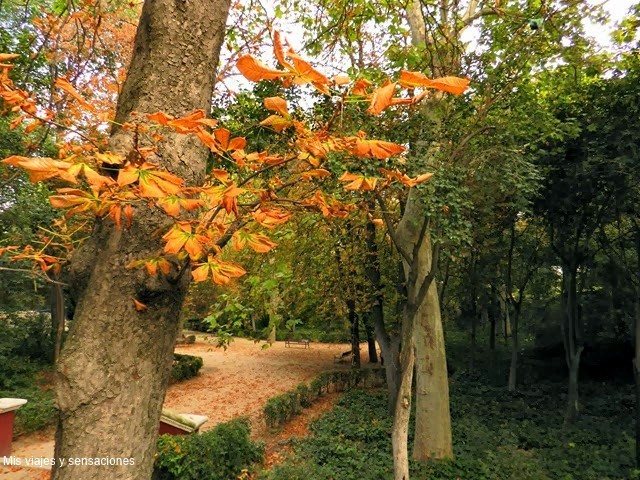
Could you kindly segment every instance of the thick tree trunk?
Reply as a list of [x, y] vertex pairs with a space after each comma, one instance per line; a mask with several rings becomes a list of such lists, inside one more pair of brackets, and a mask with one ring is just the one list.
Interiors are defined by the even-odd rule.
[[[418, 460], [425, 460], [432, 457], [439, 458], [452, 456], [451, 423], [449, 405], [449, 388], [444, 339], [438, 294], [435, 282], [431, 281], [423, 298], [420, 298], [420, 290], [427, 278], [433, 279], [432, 270], [432, 246], [428, 230], [421, 228], [425, 221], [417, 190], [411, 189], [403, 217], [398, 227], [396, 236], [399, 244], [406, 252], [412, 252], [412, 265], [405, 264], [407, 281], [408, 299], [406, 310], [415, 312], [413, 320], [414, 327], [416, 382], [416, 412], [413, 457]], [[402, 349], [406, 348], [403, 342]], [[403, 371], [406, 366], [402, 364]]]
[[[188, 269], [170, 281], [164, 277], [150, 277], [145, 273], [126, 268], [131, 261], [155, 256], [163, 248], [159, 233], [169, 225], [167, 216], [150, 207], [140, 207], [135, 213], [131, 230], [119, 230], [109, 221], [99, 222], [90, 240], [76, 254], [72, 263], [72, 287], [78, 296], [72, 329], [62, 351], [56, 371], [56, 397], [60, 413], [56, 440], [54, 478], [58, 480], [95, 480], [107, 478], [149, 480], [151, 473], [160, 413], [168, 381], [180, 310], [190, 277]], [[229, 0], [146, 0], [136, 36], [132, 61], [118, 104], [116, 126], [128, 121], [133, 111], [141, 113], [133, 121], [143, 121], [143, 114], [161, 111], [180, 117], [197, 109], [209, 110], [212, 88], [229, 5]], [[196, 138], [163, 131], [164, 136], [154, 160], [179, 175], [192, 185], [201, 181], [204, 175], [207, 153]], [[110, 143], [112, 152], [127, 155], [134, 146], [133, 131], [115, 128]], [[76, 466], [68, 464], [70, 458], [131, 459], [128, 466]], [[145, 303], [149, 309], [136, 312], [132, 298]]]
[[432, 458], [441, 458], [453, 456], [452, 442], [448, 376], [443, 332], [437, 293], [434, 281], [427, 292], [427, 297], [418, 313], [414, 338], [416, 343], [416, 405], [415, 434], [413, 452], [413, 458], [422, 461]]

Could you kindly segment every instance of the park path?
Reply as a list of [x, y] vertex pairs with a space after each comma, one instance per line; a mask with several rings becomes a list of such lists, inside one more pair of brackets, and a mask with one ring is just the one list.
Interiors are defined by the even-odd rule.
[[[261, 416], [261, 410], [267, 399], [291, 389], [301, 382], [313, 379], [318, 373], [335, 368], [334, 356], [349, 349], [349, 345], [312, 343], [308, 349], [295, 346], [287, 349], [284, 342], [276, 342], [268, 348], [262, 350], [262, 345], [246, 339], [235, 339], [226, 350], [215, 347], [215, 338], [199, 335], [195, 344], [178, 346], [175, 352], [200, 356], [205, 363], [197, 377], [170, 386], [166, 396], [164, 407], [176, 413], [189, 413], [208, 416], [209, 420], [203, 425], [202, 430], [211, 429], [218, 423], [240, 416], [250, 416], [254, 437], [263, 437], [267, 432]], [[14, 441], [12, 456], [22, 458], [51, 458], [53, 454], [53, 429], [24, 436]], [[49, 477], [47, 470], [3, 466], [0, 462], [0, 480], [43, 480]]]

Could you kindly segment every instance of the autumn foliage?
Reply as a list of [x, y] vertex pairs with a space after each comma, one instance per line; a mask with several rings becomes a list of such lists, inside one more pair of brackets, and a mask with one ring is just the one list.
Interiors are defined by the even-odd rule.
[[[153, 258], [135, 260], [130, 268], [145, 268], [150, 275], [169, 274], [170, 270], [190, 263], [193, 280], [198, 282], [210, 279], [221, 285], [246, 273], [241, 267], [222, 259], [222, 248], [229, 241], [237, 251], [249, 248], [257, 252], [267, 252], [276, 246], [260, 229], [270, 229], [287, 221], [296, 210], [313, 210], [326, 216], [345, 217], [354, 207], [338, 200], [322, 189], [323, 182], [335, 174], [323, 167], [329, 154], [382, 161], [376, 177], [344, 172], [337, 179], [347, 191], [380, 191], [395, 183], [411, 188], [429, 179], [430, 172], [411, 178], [398, 170], [387, 169], [386, 159], [405, 153], [407, 146], [367, 137], [366, 132], [345, 136], [333, 131], [331, 122], [315, 130], [292, 114], [286, 100], [280, 97], [270, 97], [263, 100], [267, 115], [260, 125], [288, 135], [290, 148], [284, 153], [246, 151], [246, 138], [236, 137], [200, 110], [179, 119], [160, 111], [137, 116], [137, 122], [124, 124], [120, 128], [135, 131], [136, 137], [146, 139], [124, 156], [107, 151], [104, 143], [88, 138], [60, 150], [58, 159], [11, 156], [2, 162], [26, 170], [33, 182], [52, 180], [58, 192], [50, 197], [51, 205], [65, 211], [65, 217], [83, 213], [111, 219], [118, 228], [128, 228], [135, 220], [136, 208], [143, 203], [154, 206], [174, 221], [168, 231], [160, 233], [165, 247]], [[279, 34], [274, 32], [274, 52], [279, 68], [270, 68], [251, 55], [240, 56], [237, 69], [250, 81], [279, 80], [284, 86], [310, 85], [323, 94], [339, 98], [341, 103], [352, 98], [368, 105], [367, 112], [375, 116], [392, 106], [417, 104], [427, 97], [432, 89], [455, 94], [464, 93], [469, 80], [452, 77], [430, 79], [418, 72], [401, 72], [398, 81], [389, 80], [377, 89], [365, 78], [353, 80], [343, 75], [329, 79], [287, 45], [286, 50]], [[187, 186], [179, 176], [160, 167], [155, 158], [158, 143], [168, 129], [181, 134], [195, 136], [210, 150], [219, 163], [212, 168], [201, 186]], [[17, 115], [14, 127], [24, 120], [27, 131], [55, 121], [54, 113], [38, 105], [28, 93], [15, 87], [8, 74], [17, 55], [0, 54], [0, 94], [7, 110]], [[66, 78], [58, 78], [54, 86], [88, 112], [95, 108]], [[52, 263], [39, 260], [36, 253], [34, 259], [44, 271], [52, 268]], [[411, 90], [411, 95], [402, 96], [402, 90]], [[20, 251], [10, 250], [11, 255], [19, 255]], [[136, 309], [145, 308], [136, 300]]]

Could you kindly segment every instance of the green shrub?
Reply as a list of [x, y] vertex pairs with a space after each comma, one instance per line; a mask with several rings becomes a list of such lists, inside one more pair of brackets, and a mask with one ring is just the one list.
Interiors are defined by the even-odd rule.
[[254, 463], [262, 460], [264, 448], [262, 444], [251, 441], [249, 437], [250, 431], [249, 420], [245, 418], [238, 418], [225, 423], [220, 423], [214, 429], [198, 434], [175, 436], [165, 435], [159, 436], [153, 476], [153, 480], [226, 480], [235, 479]]
[[57, 411], [55, 407], [54, 392], [52, 388], [42, 388], [36, 385], [36, 380], [35, 375], [31, 375], [30, 380], [31, 385], [9, 390], [0, 390], [0, 397], [22, 398], [28, 400], [27, 404], [20, 408], [16, 413], [14, 432], [17, 436], [36, 431], [55, 423]]
[[36, 372], [46, 366], [51, 357], [52, 351], [52, 345], [50, 339], [50, 325], [45, 314], [41, 314], [37, 312], [0, 312], [0, 389], [9, 390], [30, 385]]
[[357, 387], [376, 387], [384, 384], [384, 369], [355, 369], [347, 371], [343, 370], [324, 372], [320, 373], [309, 385], [302, 383], [293, 390], [268, 399], [263, 410], [266, 424], [270, 428], [279, 427], [301, 412], [301, 408], [309, 408], [316, 398], [327, 392], [342, 391]]
[[174, 359], [172, 367], [171, 376], [174, 382], [188, 379], [196, 376], [203, 365], [203, 361], [201, 357], [181, 354], [174, 354]]

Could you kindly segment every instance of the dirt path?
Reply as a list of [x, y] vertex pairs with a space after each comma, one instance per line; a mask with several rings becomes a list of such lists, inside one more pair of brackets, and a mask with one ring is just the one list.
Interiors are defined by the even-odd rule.
[[[278, 342], [263, 351], [260, 345], [245, 339], [235, 339], [226, 351], [215, 347], [213, 338], [200, 336], [195, 344], [176, 348], [176, 352], [195, 355], [203, 357], [204, 365], [198, 377], [170, 386], [164, 407], [178, 413], [191, 413], [210, 417], [201, 430], [213, 428], [217, 423], [247, 414], [252, 420], [254, 437], [268, 437], [260, 412], [267, 399], [292, 388], [301, 382], [311, 380], [322, 371], [336, 368], [333, 359], [335, 355], [349, 349], [349, 345], [331, 344], [311, 344], [309, 349], [298, 347], [286, 348], [284, 342]], [[49, 458], [53, 456], [53, 430], [24, 436], [14, 441], [12, 456], [22, 458]], [[0, 462], [0, 480], [41, 480], [48, 477], [47, 471], [3, 466]]]

